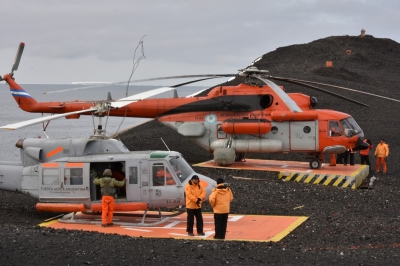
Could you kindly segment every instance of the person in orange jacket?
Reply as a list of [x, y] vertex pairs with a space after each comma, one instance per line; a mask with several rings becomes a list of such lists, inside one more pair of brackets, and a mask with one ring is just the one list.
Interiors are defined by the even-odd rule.
[[233, 199], [233, 194], [231, 190], [228, 186], [224, 184], [224, 180], [221, 178], [217, 178], [217, 187], [213, 189], [213, 190], [209, 198], [210, 205], [212, 206], [214, 213], [215, 234], [214, 239], [225, 239], [226, 232], [227, 226], [228, 216], [230, 212], [230, 203]]
[[194, 175], [188, 182], [185, 188], [186, 201], [187, 217], [187, 231], [189, 236], [194, 236], [193, 232], [194, 218], [196, 216], [196, 226], [198, 235], [203, 236], [206, 234], [203, 231], [203, 221], [201, 207], [206, 195], [205, 189], [200, 185], [200, 181], [198, 175]]
[[[102, 199], [102, 227], [112, 226], [113, 224], [112, 222], [114, 206], [114, 198], [116, 191], [115, 187], [120, 187], [125, 184], [126, 178], [122, 181], [118, 181], [112, 177], [112, 173], [110, 169], [105, 169], [103, 176], [105, 177], [100, 178], [96, 177], [93, 182], [96, 185], [100, 185], [101, 189]], [[107, 220], [108, 217], [108, 222]]]
[[381, 139], [380, 143], [377, 146], [374, 154], [376, 158], [376, 173], [379, 173], [380, 167], [381, 163], [382, 164], [383, 172], [383, 174], [386, 174], [387, 170], [387, 168], [386, 161], [389, 154], [389, 149], [388, 144], [385, 143], [384, 139]]
[[[370, 168], [370, 162], [369, 155], [370, 151], [373, 147], [372, 143], [370, 139], [365, 138], [364, 141], [364, 142], [368, 144], [368, 148], [364, 150], [360, 150], [361, 164], [363, 165], [367, 164]], [[371, 167], [370, 170], [371, 171], [372, 171]]]

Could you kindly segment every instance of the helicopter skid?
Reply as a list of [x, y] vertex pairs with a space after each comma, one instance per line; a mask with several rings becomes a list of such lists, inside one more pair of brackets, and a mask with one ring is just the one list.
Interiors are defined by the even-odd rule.
[[[158, 225], [167, 221], [173, 217], [180, 215], [183, 212], [170, 213], [166, 215], [161, 213], [159, 210], [157, 214], [151, 213], [149, 215], [147, 210], [143, 212], [115, 212], [114, 215], [113, 224], [117, 226], [128, 226], [149, 227]], [[78, 213], [70, 213], [66, 215], [57, 220], [61, 223], [76, 224], [101, 224], [101, 213], [95, 212], [80, 212]], [[139, 220], [141, 222], [134, 222]], [[120, 222], [116, 221], [120, 219]]]

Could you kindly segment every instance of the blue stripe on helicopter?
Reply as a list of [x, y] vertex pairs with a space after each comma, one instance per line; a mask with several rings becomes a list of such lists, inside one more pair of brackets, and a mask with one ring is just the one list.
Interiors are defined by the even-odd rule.
[[20, 97], [32, 98], [28, 93], [23, 90], [20, 90], [10, 89], [10, 91], [13, 97], [17, 96]]

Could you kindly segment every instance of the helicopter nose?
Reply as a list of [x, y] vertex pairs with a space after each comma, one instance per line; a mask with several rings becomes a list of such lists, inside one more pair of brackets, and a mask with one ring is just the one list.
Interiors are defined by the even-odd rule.
[[356, 143], [356, 145], [353, 150], [355, 151], [360, 150], [364, 150], [368, 148], [369, 146], [369, 144], [365, 142], [364, 142], [363, 138], [359, 137]]
[[212, 191], [216, 186], [216, 181], [206, 176], [200, 175], [198, 175], [200, 179], [200, 185], [205, 188], [206, 192], [206, 196], [205, 200], [209, 201], [208, 200], [208, 199]]

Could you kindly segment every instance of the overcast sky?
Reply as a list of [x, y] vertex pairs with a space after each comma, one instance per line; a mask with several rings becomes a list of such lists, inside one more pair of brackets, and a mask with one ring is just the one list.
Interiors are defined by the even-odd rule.
[[[16, 81], [22, 84], [33, 83], [110, 82], [115, 82], [128, 80], [132, 70], [134, 51], [143, 35], [145, 57], [134, 74], [132, 79], [189, 74], [236, 73], [238, 69], [248, 66], [254, 59], [277, 48], [294, 44], [302, 44], [330, 36], [346, 35], [357, 36], [364, 27], [366, 33], [378, 38], [388, 38], [400, 43], [400, 1], [372, 0], [265, 0], [261, 1], [212, 0], [182, 1], [157, 0], [145, 1], [129, 0], [125, 1], [117, 0], [108, 1], [102, 0], [57, 1], [47, 0], [1, 0], [0, 21], [2, 36], [0, 42], [0, 75], [8, 73], [11, 69], [18, 45], [21, 41], [26, 44], [19, 68], [15, 74]], [[175, 84], [183, 81], [173, 82], [146, 83], [158, 85]], [[195, 85], [212, 85], [217, 81], [209, 81]]]

